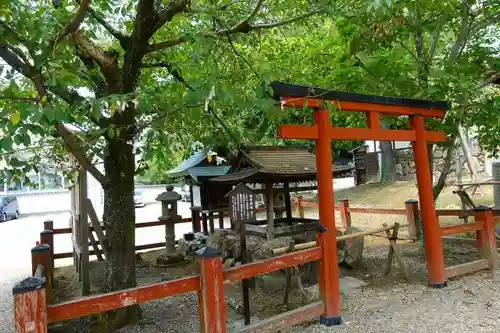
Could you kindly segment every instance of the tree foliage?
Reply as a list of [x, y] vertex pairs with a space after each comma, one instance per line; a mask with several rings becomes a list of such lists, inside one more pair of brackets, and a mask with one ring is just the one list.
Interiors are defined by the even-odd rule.
[[[8, 66], [1, 69], [8, 72], [2, 77], [0, 127], [2, 131], [2, 153], [17, 148], [13, 145], [52, 145], [54, 153], [63, 158], [69, 152], [104, 188], [104, 222], [110, 247], [107, 275], [103, 285], [103, 290], [117, 290], [135, 285], [135, 214], [133, 200], [134, 174], [144, 163], [136, 163], [136, 155], [152, 160], [180, 151], [195, 140], [210, 144], [226, 140], [237, 144], [245, 135], [243, 128], [249, 120], [248, 114], [263, 107], [265, 101], [256, 97], [263, 92], [264, 82], [247, 83], [247, 71], [242, 71], [241, 63], [234, 61], [233, 40], [243, 47], [252, 41], [248, 34], [264, 34], [264, 30], [283, 27], [327, 12], [327, 2], [294, 1], [292, 7], [288, 1], [228, 1], [150, 0], [126, 1], [90, 0], [41, 2], [15, 0], [0, 2], [0, 57]], [[109, 314], [105, 321], [114, 329], [136, 318], [139, 312], [133, 307]], [[7, 164], [19, 171], [26, 172], [27, 163], [15, 163], [15, 156], [6, 154]], [[95, 164], [98, 160], [103, 162], [105, 172], [101, 173]]]

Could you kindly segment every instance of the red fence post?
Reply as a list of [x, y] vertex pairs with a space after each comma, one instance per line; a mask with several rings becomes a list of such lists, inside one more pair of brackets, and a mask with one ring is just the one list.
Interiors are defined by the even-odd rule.
[[488, 260], [489, 267], [491, 271], [494, 278], [497, 266], [497, 250], [496, 245], [495, 224], [493, 218], [493, 213], [492, 208], [483, 206], [479, 206], [475, 208], [475, 222], [483, 221], [484, 225], [483, 229], [479, 231], [481, 235], [481, 245], [480, 249], [481, 257]]
[[314, 116], [315, 124], [318, 128], [318, 138], [316, 141], [316, 157], [317, 179], [319, 203], [319, 215], [320, 225], [324, 232], [317, 232], [317, 241], [320, 245], [322, 250], [322, 256], [319, 267], [319, 283], [321, 300], [324, 302], [324, 312], [320, 319], [320, 323], [327, 326], [337, 325], [341, 325], [340, 300], [339, 292], [340, 290], [337, 257], [336, 230], [335, 221], [332, 160], [332, 156], [330, 135], [331, 125], [328, 110], [323, 108], [316, 110]]
[[13, 289], [14, 305], [14, 315], [15, 333], [48, 333], [47, 320], [46, 293], [45, 291], [44, 280], [34, 277], [30, 277], [18, 283]]
[[421, 227], [419, 213], [418, 209], [419, 209], [418, 201], [414, 200], [407, 200], [405, 203], [406, 214], [408, 227], [408, 232], [409, 238], [416, 240], [420, 240], [422, 235], [421, 234]]
[[200, 275], [200, 289], [198, 292], [198, 301], [201, 333], [226, 333], [226, 308], [223, 287], [223, 279], [222, 262], [216, 250], [206, 247], [197, 252], [198, 256], [197, 262], [198, 266], [198, 271]]
[[343, 230], [346, 230], [351, 227], [351, 214], [349, 210], [349, 200], [347, 199], [343, 199], [339, 201], [340, 216]]
[[45, 267], [45, 274], [50, 274], [50, 278], [52, 282], [53, 281], [54, 269], [54, 238], [53, 231], [51, 230], [45, 230], [40, 233], [40, 243], [49, 245], [50, 249], [49, 264], [51, 264], [47, 267]]
[[50, 273], [51, 269], [50, 256], [50, 246], [46, 244], [41, 244], [32, 248], [31, 252], [32, 264], [32, 276], [34, 276], [38, 265], [42, 265], [44, 268], [43, 274], [45, 278], [45, 282], [46, 298], [48, 303], [51, 304], [52, 302], [52, 281], [53, 283], [52, 277]]

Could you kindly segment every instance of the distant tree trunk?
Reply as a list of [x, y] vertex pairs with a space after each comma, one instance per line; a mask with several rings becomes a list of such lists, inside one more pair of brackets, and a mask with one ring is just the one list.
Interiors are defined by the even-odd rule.
[[432, 185], [434, 182], [434, 153], [433, 148], [434, 150], [434, 143], [433, 145], [432, 143], [427, 145], [427, 151], [428, 159], [431, 181]]
[[475, 163], [472, 155], [470, 149], [469, 141], [467, 132], [460, 123], [459, 125], [458, 123], [458, 129], [459, 137], [464, 154], [468, 167], [471, 180], [475, 181], [474, 180], [477, 173], [477, 167]]
[[444, 154], [446, 154], [445, 161], [443, 168], [440, 173], [440, 175], [436, 183], [433, 188], [433, 198], [435, 202], [444, 188], [446, 184], [446, 179], [450, 172], [453, 160], [456, 143], [456, 137], [453, 135], [451, 139], [447, 143], [447, 147]]
[[[392, 143], [391, 141], [380, 141], [381, 158], [380, 181], [381, 184], [386, 185], [395, 183], [397, 180], [397, 176], [395, 164], [395, 155]], [[381, 128], [389, 128], [383, 117], [381, 117]]]
[[393, 147], [391, 141], [381, 141], [380, 144], [382, 160], [380, 175], [381, 173], [380, 182], [382, 184], [392, 184], [396, 182], [397, 178], [395, 163], [395, 156]]

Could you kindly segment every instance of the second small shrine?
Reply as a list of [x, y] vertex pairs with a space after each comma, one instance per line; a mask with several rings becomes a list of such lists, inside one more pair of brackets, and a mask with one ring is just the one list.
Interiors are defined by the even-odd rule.
[[[279, 237], [302, 233], [311, 230], [316, 230], [319, 224], [317, 219], [309, 219], [292, 216], [292, 206], [291, 193], [296, 192], [315, 190], [317, 186], [316, 179], [316, 157], [314, 153], [304, 148], [281, 146], [256, 146], [241, 149], [232, 164], [230, 171], [224, 175], [211, 178], [209, 182], [222, 186], [235, 186], [241, 183], [245, 184], [257, 194], [257, 198], [261, 197], [266, 209], [266, 220], [258, 220], [247, 222], [246, 230], [247, 234], [264, 237], [269, 240]], [[354, 166], [344, 165], [334, 165], [332, 177], [339, 178], [352, 176]]]

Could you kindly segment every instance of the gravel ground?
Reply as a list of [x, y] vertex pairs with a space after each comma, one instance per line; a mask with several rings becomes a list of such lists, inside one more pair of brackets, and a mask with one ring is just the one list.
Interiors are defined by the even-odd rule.
[[[472, 332], [500, 332], [500, 284], [498, 280], [490, 280], [489, 273], [485, 272], [451, 281], [445, 289], [437, 290], [418, 284], [398, 284], [384, 290], [369, 287], [349, 295], [343, 306], [343, 325], [329, 328], [317, 324], [317, 320], [287, 329], [286, 333], [310, 333], [333, 332], [365, 333], [404, 332], [420, 333], [437, 332], [441, 333]], [[122, 329], [118, 333], [132, 333], [199, 332], [196, 294], [187, 294], [150, 303], [144, 306], [145, 319], [139, 325]]]
[[12, 279], [4, 280], [0, 281], [0, 333], [7, 333], [14, 332], [13, 323], [13, 307], [12, 288], [14, 284], [18, 282], [18, 280], [10, 280]]

